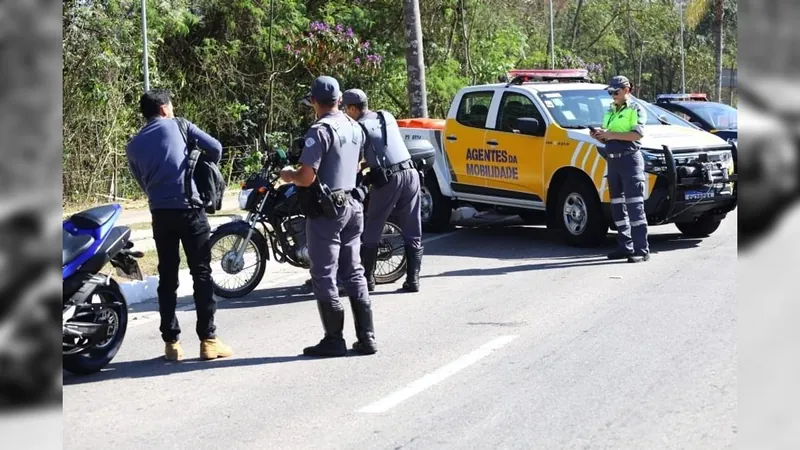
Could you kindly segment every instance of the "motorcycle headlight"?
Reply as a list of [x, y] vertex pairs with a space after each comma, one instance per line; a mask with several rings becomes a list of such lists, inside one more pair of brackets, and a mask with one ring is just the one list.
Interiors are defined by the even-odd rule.
[[246, 208], [248, 199], [253, 190], [254, 189], [242, 189], [240, 192], [238, 199], [239, 207], [240, 209], [245, 210]]
[[641, 151], [643, 156], [645, 164], [645, 172], [657, 174], [665, 172], [667, 170], [665, 157], [661, 155], [644, 150]]

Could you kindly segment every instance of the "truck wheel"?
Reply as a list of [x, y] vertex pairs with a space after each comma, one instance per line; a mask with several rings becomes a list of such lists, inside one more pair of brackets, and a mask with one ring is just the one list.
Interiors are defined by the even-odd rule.
[[553, 220], [563, 239], [569, 245], [580, 247], [593, 247], [604, 243], [608, 229], [608, 225], [603, 214], [601, 202], [593, 185], [584, 179], [571, 174], [559, 188], [558, 202], [553, 212], [555, 216]]
[[717, 219], [709, 217], [705, 217], [695, 222], [686, 222], [674, 223], [684, 236], [695, 238], [706, 237], [710, 235], [718, 229], [721, 223], [721, 219]]
[[443, 196], [439, 188], [435, 175], [432, 173], [425, 177], [425, 182], [421, 189], [421, 215], [423, 230], [429, 232], [445, 232], [452, 228], [450, 221], [452, 213], [452, 200]]

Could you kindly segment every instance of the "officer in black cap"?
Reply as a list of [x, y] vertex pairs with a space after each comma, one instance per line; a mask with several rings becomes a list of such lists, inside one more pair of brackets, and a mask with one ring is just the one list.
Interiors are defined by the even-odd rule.
[[592, 136], [606, 144], [600, 153], [607, 161], [607, 175], [613, 217], [618, 233], [616, 249], [608, 255], [608, 259], [626, 259], [630, 262], [648, 261], [650, 257], [647, 222], [644, 207], [644, 195], [646, 179], [644, 168], [644, 158], [640, 151], [640, 141], [644, 134], [644, 126], [646, 122], [646, 111], [632, 100], [630, 93], [632, 87], [629, 80], [623, 76], [615, 76], [611, 80], [607, 89], [613, 100], [609, 110], [604, 114], [603, 129], [592, 132]]
[[308, 207], [306, 229], [312, 284], [325, 333], [324, 338], [316, 345], [304, 349], [304, 355], [330, 357], [347, 355], [347, 348], [343, 335], [344, 309], [338, 295], [336, 267], [350, 299], [357, 339], [353, 346], [354, 351], [364, 354], [374, 354], [377, 350], [374, 333], [370, 299], [360, 258], [360, 244], [363, 227], [363, 205], [353, 198], [350, 192], [355, 188], [360, 158], [366, 138], [360, 126], [337, 108], [341, 95], [338, 80], [322, 75], [312, 83], [310, 92], [302, 101], [314, 108], [317, 120], [307, 132], [300, 159], [301, 169], [284, 168], [281, 172], [281, 178], [300, 187], [308, 187], [307, 192], [324, 192], [321, 196], [329, 199], [328, 209]]
[[370, 196], [362, 240], [361, 259], [365, 269], [370, 293], [375, 289], [374, 271], [377, 255], [377, 247], [381, 237], [383, 228], [390, 214], [394, 213], [395, 220], [402, 231], [408, 264], [406, 281], [403, 285], [403, 289], [410, 292], [419, 292], [419, 274], [423, 252], [421, 241], [422, 236], [421, 213], [420, 176], [413, 163], [395, 118], [387, 111], [382, 110], [372, 111], [368, 109], [368, 97], [361, 89], [351, 89], [344, 92], [342, 102], [346, 113], [362, 125], [369, 141], [365, 148], [364, 154], [365, 164], [369, 166]]

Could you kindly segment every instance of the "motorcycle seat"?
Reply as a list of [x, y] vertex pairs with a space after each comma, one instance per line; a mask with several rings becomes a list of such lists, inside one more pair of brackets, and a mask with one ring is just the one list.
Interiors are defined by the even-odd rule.
[[62, 228], [62, 266], [66, 265], [78, 258], [83, 252], [90, 248], [95, 239], [88, 235], [72, 235]]
[[70, 218], [71, 222], [77, 227], [83, 229], [92, 229], [101, 227], [107, 223], [114, 215], [117, 211], [118, 208], [112, 204], [107, 205], [103, 205], [91, 208], [76, 214]]

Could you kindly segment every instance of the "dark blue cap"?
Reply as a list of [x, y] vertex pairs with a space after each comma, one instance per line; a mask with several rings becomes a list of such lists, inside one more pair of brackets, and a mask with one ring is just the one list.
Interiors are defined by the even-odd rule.
[[310, 106], [312, 97], [319, 101], [323, 101], [338, 100], [341, 95], [339, 84], [335, 78], [328, 76], [320, 76], [313, 81], [309, 93], [302, 99], [302, 103]]
[[607, 89], [612, 90], [620, 89], [628, 87], [631, 87], [631, 84], [627, 77], [623, 76], [616, 76], [611, 79]]
[[343, 93], [343, 98], [342, 102], [345, 106], [350, 105], [367, 103], [368, 99], [366, 94], [363, 90], [359, 89], [349, 89]]

